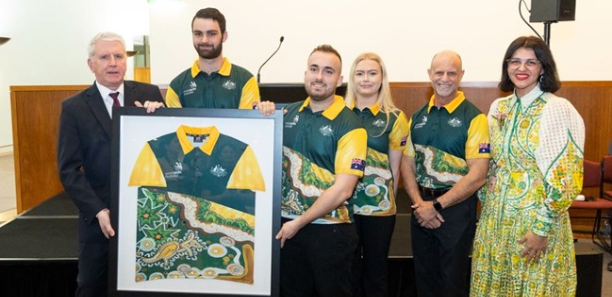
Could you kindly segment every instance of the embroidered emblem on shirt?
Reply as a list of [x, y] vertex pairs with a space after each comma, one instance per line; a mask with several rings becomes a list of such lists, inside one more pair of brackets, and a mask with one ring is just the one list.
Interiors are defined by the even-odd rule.
[[490, 144], [488, 143], [480, 143], [479, 146], [479, 153], [490, 153]]
[[421, 121], [419, 123], [415, 124], [414, 129], [418, 129], [421, 128], [427, 124], [427, 116], [423, 116], [421, 119]]
[[299, 115], [295, 115], [295, 116], [292, 121], [288, 122], [285, 122], [285, 127], [287, 128], [291, 128], [297, 124], [299, 120]]
[[450, 126], [455, 127], [461, 127], [462, 125], [461, 119], [460, 121], [457, 117], [451, 119], [447, 122]]
[[220, 165], [215, 165], [210, 171], [211, 174], [217, 177], [223, 177], [227, 175], [227, 171]]
[[182, 163], [178, 162], [175, 162], [174, 167], [174, 171], [165, 172], [163, 176], [167, 179], [172, 179], [177, 178], [182, 174], [183, 168]]
[[321, 126], [319, 130], [322, 135], [325, 136], [331, 136], [333, 132], [333, 131], [330, 125], [325, 125], [327, 126]]
[[196, 85], [195, 81], [191, 81], [189, 84], [189, 88], [183, 90], [183, 95], [188, 95], [192, 94], [196, 91], [197, 87], [197, 83]]
[[353, 158], [351, 164], [351, 169], [354, 169], [363, 171], [365, 167], [365, 160], [360, 159], [356, 158]]
[[222, 87], [229, 90], [233, 90], [236, 89], [236, 83], [232, 82], [234, 81], [228, 80], [224, 82], [222, 86], [224, 86]]
[[386, 122], [385, 121], [381, 119], [378, 119], [371, 124], [374, 126], [380, 128], [380, 127], [384, 127]]

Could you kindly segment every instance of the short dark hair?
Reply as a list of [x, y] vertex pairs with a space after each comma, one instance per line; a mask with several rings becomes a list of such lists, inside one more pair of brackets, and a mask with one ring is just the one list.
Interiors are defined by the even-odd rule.
[[312, 51], [310, 55], [318, 51], [322, 52], [331, 53], [335, 55], [339, 58], [342, 67], [342, 59], [338, 51], [332, 47], [333, 46], [327, 44], [323, 44], [318, 46]]
[[541, 38], [533, 36], [523, 36], [514, 40], [509, 46], [503, 58], [501, 80], [498, 86], [502, 91], [507, 92], [513, 91], [515, 87], [510, 78], [507, 70], [508, 64], [507, 60], [511, 58], [516, 51], [521, 48], [532, 49], [542, 66], [543, 73], [540, 77], [540, 87], [542, 91], [553, 93], [560, 89], [561, 83], [559, 79], [555, 62], [551, 51], [549, 47]]
[[193, 23], [195, 22], [196, 18], [208, 19], [212, 19], [214, 21], [218, 22], [222, 34], [225, 33], [226, 29], [226, 21], [224, 16], [218, 9], [209, 7], [208, 8], [200, 9], [195, 15], [192, 20], [192, 21], [191, 25], [193, 29]]

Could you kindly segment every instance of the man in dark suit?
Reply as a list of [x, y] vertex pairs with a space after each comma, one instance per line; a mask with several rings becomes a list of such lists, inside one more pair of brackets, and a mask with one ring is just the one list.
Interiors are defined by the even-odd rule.
[[96, 79], [93, 85], [89, 88], [63, 102], [59, 126], [59, 134], [57, 155], [60, 178], [64, 188], [79, 210], [79, 257], [76, 296], [107, 296], [108, 286], [108, 262], [109, 238], [115, 235], [109, 216], [111, 168], [112, 108], [118, 106], [137, 106], [146, 108], [150, 112], [164, 106], [163, 100], [159, 88], [153, 85], [124, 80], [127, 59], [124, 40], [116, 33], [100, 33], [93, 38], [89, 46], [88, 66], [94, 74]]

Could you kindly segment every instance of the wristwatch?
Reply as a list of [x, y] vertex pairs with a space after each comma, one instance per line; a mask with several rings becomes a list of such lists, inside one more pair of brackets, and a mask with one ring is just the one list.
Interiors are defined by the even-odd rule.
[[437, 198], [432, 201], [433, 202], [433, 206], [434, 208], [437, 212], [441, 212], [443, 209], [443, 207], [437, 199]]

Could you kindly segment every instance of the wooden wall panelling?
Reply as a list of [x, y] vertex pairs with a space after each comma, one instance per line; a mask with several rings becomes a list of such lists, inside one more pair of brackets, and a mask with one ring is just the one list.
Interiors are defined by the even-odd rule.
[[608, 154], [608, 146], [612, 137], [612, 82], [564, 82], [561, 89], [557, 93], [558, 96], [566, 98], [570, 101], [581, 115], [585, 123], [586, 138], [585, 145], [585, 158], [596, 162], [601, 160], [603, 156]]
[[85, 88], [86, 86], [14, 86], [10, 87], [11, 95], [11, 102], [13, 130], [13, 143], [16, 184], [17, 214], [33, 207], [53, 196], [63, 191], [58, 175], [56, 158], [57, 134], [61, 109], [61, 101]]

